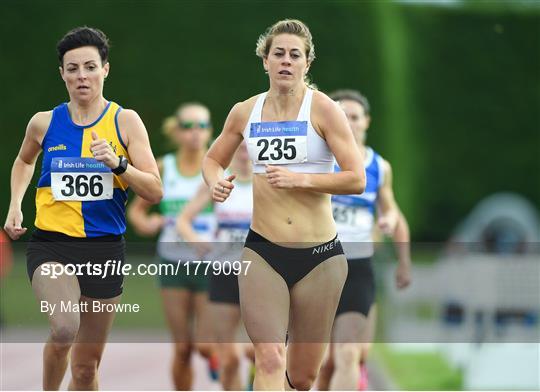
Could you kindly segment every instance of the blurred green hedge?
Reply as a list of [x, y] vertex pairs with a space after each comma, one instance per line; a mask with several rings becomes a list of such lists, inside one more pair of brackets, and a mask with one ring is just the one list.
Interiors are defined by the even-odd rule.
[[[311, 69], [312, 80], [324, 91], [347, 87], [360, 89], [368, 96], [373, 107], [369, 143], [393, 164], [394, 188], [399, 203], [410, 221], [413, 238], [417, 240], [443, 240], [480, 199], [493, 192], [504, 190], [520, 192], [540, 207], [540, 191], [538, 176], [540, 85], [539, 38], [540, 14], [537, 7], [497, 7], [492, 10], [489, 3], [473, 7], [425, 6], [386, 2], [326, 1], [230, 1], [140, 1], [132, 2], [4, 1], [0, 6], [1, 58], [0, 65], [4, 96], [0, 117], [0, 124], [4, 137], [0, 150], [4, 164], [0, 167], [3, 193], [0, 197], [0, 211], [3, 220], [8, 209], [10, 169], [23, 137], [26, 124], [35, 111], [48, 110], [68, 98], [59, 74], [54, 44], [68, 29], [85, 24], [103, 29], [112, 41], [111, 72], [105, 86], [105, 96], [138, 111], [147, 126], [155, 154], [160, 155], [171, 149], [160, 133], [161, 121], [184, 100], [201, 100], [211, 108], [217, 133], [233, 104], [266, 89], [268, 84], [259, 60], [254, 54], [256, 38], [273, 22], [286, 17], [300, 18], [310, 26], [315, 40], [317, 58]], [[34, 211], [34, 192], [30, 189], [24, 201], [25, 224], [32, 226]]]

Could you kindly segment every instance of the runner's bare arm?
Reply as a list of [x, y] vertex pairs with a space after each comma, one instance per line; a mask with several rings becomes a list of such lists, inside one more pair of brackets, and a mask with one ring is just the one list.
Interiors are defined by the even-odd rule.
[[298, 188], [317, 192], [335, 194], [358, 194], [363, 193], [365, 186], [365, 172], [363, 164], [363, 158], [357, 146], [343, 110], [336, 103], [322, 93], [315, 92], [313, 96], [313, 111], [312, 115], [314, 126], [321, 130], [323, 136], [341, 168], [341, 172], [320, 174], [294, 173], [282, 166], [271, 166], [271, 170], [267, 170], [267, 175], [272, 178], [272, 185], [282, 188]]
[[[127, 210], [127, 217], [129, 221], [133, 226], [137, 234], [144, 236], [152, 236], [158, 233], [163, 226], [165, 221], [164, 217], [158, 213], [149, 213], [152, 204], [141, 197], [136, 195], [130, 203]], [[158, 159], [157, 164], [159, 172], [162, 173], [163, 169], [163, 163], [162, 159]]]
[[201, 184], [196, 194], [185, 206], [181, 213], [177, 216], [176, 227], [178, 232], [183, 239], [188, 242], [195, 242], [199, 241], [199, 237], [193, 229], [192, 222], [195, 218], [205, 207], [205, 206], [211, 202], [211, 193], [206, 184]]
[[392, 183], [392, 170], [390, 164], [385, 160], [383, 160], [383, 171], [384, 169], [383, 183], [380, 188], [378, 193], [377, 210], [379, 216], [377, 222], [379, 228], [384, 234], [392, 236], [395, 231], [399, 216], [399, 209], [395, 200]]
[[241, 143], [243, 139], [242, 131], [246, 125], [249, 115], [249, 100], [234, 105], [229, 114], [225, 122], [224, 127], [221, 133], [211, 146], [203, 161], [203, 174], [206, 184], [212, 189], [212, 197], [214, 201], [223, 202], [228, 196], [234, 187], [232, 183], [232, 179], [224, 179], [224, 169], [229, 166], [235, 151]]
[[126, 130], [126, 143], [131, 162], [126, 171], [120, 177], [126, 181], [136, 194], [153, 204], [158, 203], [161, 199], [163, 195], [163, 191], [158, 168], [149, 143], [148, 134], [142, 121], [136, 112], [128, 109], [123, 109], [118, 115], [118, 127]]
[[52, 111], [47, 112], [39, 112], [34, 115], [28, 123], [25, 135], [21, 147], [12, 167], [11, 178], [11, 200], [4, 228], [6, 232], [11, 238], [15, 240], [25, 233], [27, 229], [22, 227], [23, 217], [21, 206], [24, 196], [34, 174], [36, 161], [41, 151], [41, 144], [52, 117]]

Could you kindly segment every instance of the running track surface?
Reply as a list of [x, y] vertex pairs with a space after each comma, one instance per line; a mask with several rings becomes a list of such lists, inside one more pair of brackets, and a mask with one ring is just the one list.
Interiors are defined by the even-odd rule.
[[[173, 347], [171, 343], [127, 343], [109, 342], [106, 346], [99, 372], [100, 376], [99, 383], [100, 390], [174, 390], [171, 379], [170, 370], [172, 359]], [[0, 342], [0, 391], [9, 390], [41, 390], [43, 343], [12, 343]], [[210, 379], [206, 361], [196, 353], [192, 356], [193, 380], [193, 390], [221, 390], [221, 384]], [[370, 376], [370, 390], [396, 390], [396, 387], [381, 368], [373, 360], [368, 362], [368, 372]], [[245, 383], [249, 366], [248, 361], [243, 357], [241, 365], [242, 376]], [[69, 367], [60, 389], [66, 390], [70, 379]]]
[[[100, 389], [105, 390], [174, 390], [170, 374], [170, 366], [172, 358], [172, 344], [166, 343], [108, 343], [100, 367]], [[42, 355], [43, 343], [0, 343], [0, 390], [41, 390]], [[194, 374], [194, 381], [193, 390], [221, 390], [220, 383], [211, 381], [208, 375], [207, 362], [196, 354], [192, 359]], [[70, 377], [68, 368], [61, 389], [66, 390]], [[247, 363], [243, 363], [243, 370], [247, 369]]]

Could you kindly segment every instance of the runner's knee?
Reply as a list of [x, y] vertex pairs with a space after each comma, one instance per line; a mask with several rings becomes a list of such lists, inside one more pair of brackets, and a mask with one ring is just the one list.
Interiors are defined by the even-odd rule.
[[240, 365], [240, 356], [239, 354], [236, 350], [232, 349], [230, 350], [226, 350], [226, 351], [222, 353], [222, 361], [223, 361], [222, 365], [225, 372], [236, 372], [238, 369]]
[[326, 358], [324, 361], [322, 366], [321, 367], [321, 371], [332, 373], [334, 369], [334, 363], [333, 358]]
[[70, 319], [66, 319], [61, 321], [54, 322], [52, 323], [50, 336], [53, 343], [66, 344], [71, 344], [74, 340], [77, 335], [79, 327], [79, 321], [74, 318]]
[[76, 385], [88, 385], [92, 384], [95, 379], [97, 375], [97, 361], [92, 361], [87, 363], [80, 363], [73, 365], [72, 370], [72, 376]]
[[336, 366], [342, 367], [343, 366], [352, 366], [359, 363], [360, 359], [361, 351], [361, 346], [355, 343], [340, 343], [336, 344], [334, 353], [335, 357]]
[[282, 344], [278, 343], [261, 343], [256, 345], [255, 349], [256, 359], [256, 366], [257, 370], [267, 374], [273, 374], [277, 372], [281, 372], [285, 370], [285, 349]]
[[199, 354], [205, 358], [209, 358], [212, 356], [213, 352], [213, 348], [212, 344], [206, 343], [197, 343], [196, 342], [195, 347]]
[[176, 343], [175, 348], [175, 355], [177, 359], [183, 361], [187, 361], [190, 359], [191, 355], [192, 347], [190, 343], [186, 342], [187, 343]]
[[313, 385], [317, 377], [317, 373], [314, 368], [313, 370], [304, 371], [296, 372], [293, 371], [288, 373], [288, 375], [291, 386], [294, 386], [295, 389], [305, 391], [310, 390]]

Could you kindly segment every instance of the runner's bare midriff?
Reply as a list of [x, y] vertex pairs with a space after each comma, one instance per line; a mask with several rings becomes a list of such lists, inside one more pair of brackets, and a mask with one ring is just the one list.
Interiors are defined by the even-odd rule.
[[330, 198], [329, 194], [315, 192], [296, 189], [277, 189], [268, 184], [265, 174], [255, 174], [253, 188], [253, 200], [254, 206], [252, 224], [253, 230], [274, 243], [289, 247], [309, 247], [332, 240], [336, 234], [336, 229], [332, 214]]

